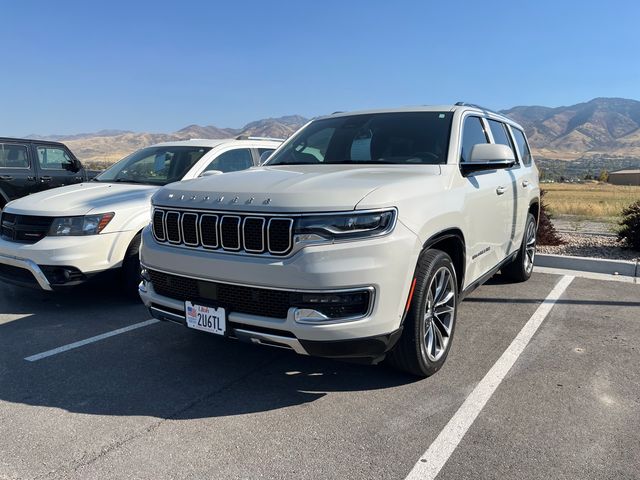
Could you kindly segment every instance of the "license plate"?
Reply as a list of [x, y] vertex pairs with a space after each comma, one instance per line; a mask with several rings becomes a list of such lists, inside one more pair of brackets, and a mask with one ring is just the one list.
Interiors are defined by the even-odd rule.
[[222, 307], [217, 308], [195, 304], [185, 301], [186, 323], [189, 328], [195, 329], [219, 335], [225, 335], [226, 327], [226, 312]]

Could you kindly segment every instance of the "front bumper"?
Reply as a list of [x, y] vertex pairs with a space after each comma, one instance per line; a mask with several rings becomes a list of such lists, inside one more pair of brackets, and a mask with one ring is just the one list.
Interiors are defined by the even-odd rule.
[[[49, 292], [57, 288], [76, 285], [101, 272], [121, 265], [122, 261], [118, 246], [126, 232], [89, 236], [59, 237], [46, 237], [36, 243], [28, 244], [9, 241], [0, 238], [0, 280], [22, 286], [40, 288]], [[73, 273], [72, 278], [69, 282], [58, 281], [56, 271], [66, 269]]]
[[[399, 330], [417, 259], [421, 246], [415, 235], [399, 222], [393, 232], [387, 236], [360, 241], [308, 246], [287, 258], [248, 256], [176, 247], [157, 243], [148, 228], [143, 233], [143, 245], [141, 249], [141, 262], [146, 268], [189, 279], [268, 289], [311, 292], [323, 292], [371, 288], [375, 293], [375, 300], [365, 316], [355, 319], [333, 319], [315, 322], [296, 322], [296, 308], [290, 308], [285, 319], [233, 311], [233, 304], [228, 309], [228, 321], [239, 329], [294, 338], [305, 352], [323, 356], [350, 357], [349, 351], [365, 350], [366, 356], [382, 354], [395, 340], [395, 333]], [[184, 321], [184, 300], [157, 294], [151, 282], [142, 282], [139, 294], [147, 307], [168, 312], [180, 318], [179, 323]]]

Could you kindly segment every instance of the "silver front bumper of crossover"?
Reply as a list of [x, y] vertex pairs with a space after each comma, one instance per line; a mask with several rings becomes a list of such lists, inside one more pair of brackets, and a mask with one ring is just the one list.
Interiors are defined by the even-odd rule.
[[13, 256], [4, 254], [0, 254], [0, 264], [9, 265], [27, 270], [32, 273], [37, 282], [42, 289], [47, 291], [51, 291], [53, 290], [45, 275], [37, 264], [31, 260]]

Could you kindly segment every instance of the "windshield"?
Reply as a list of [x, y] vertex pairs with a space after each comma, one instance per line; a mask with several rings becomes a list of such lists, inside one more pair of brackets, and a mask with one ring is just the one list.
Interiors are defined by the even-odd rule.
[[95, 178], [94, 181], [107, 182], [139, 183], [160, 186], [181, 180], [202, 156], [209, 151], [210, 147], [172, 146], [152, 147], [141, 149], [120, 161]]
[[327, 164], [442, 164], [446, 163], [452, 117], [451, 112], [401, 112], [392, 113], [364, 114], [323, 119], [311, 123], [293, 138], [287, 145], [268, 160], [267, 165]]

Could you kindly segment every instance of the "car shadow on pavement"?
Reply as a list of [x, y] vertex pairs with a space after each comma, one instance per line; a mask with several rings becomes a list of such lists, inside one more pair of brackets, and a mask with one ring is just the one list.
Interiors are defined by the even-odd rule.
[[[267, 411], [314, 402], [330, 392], [357, 392], [380, 390], [413, 383], [419, 379], [382, 366], [371, 366], [300, 356], [288, 351], [261, 346], [256, 346], [192, 331], [178, 325], [159, 323], [33, 362], [26, 361], [25, 357], [117, 328], [148, 319], [149, 315], [141, 304], [122, 298], [117, 285], [103, 285], [99, 290], [88, 286], [55, 295], [27, 291], [1, 292], [2, 305], [10, 305], [11, 313], [19, 317], [0, 324], [0, 402], [57, 408], [71, 412], [94, 415], [147, 416], [168, 419], [206, 418]], [[122, 318], [120, 325], [105, 326], [111, 318]]]

